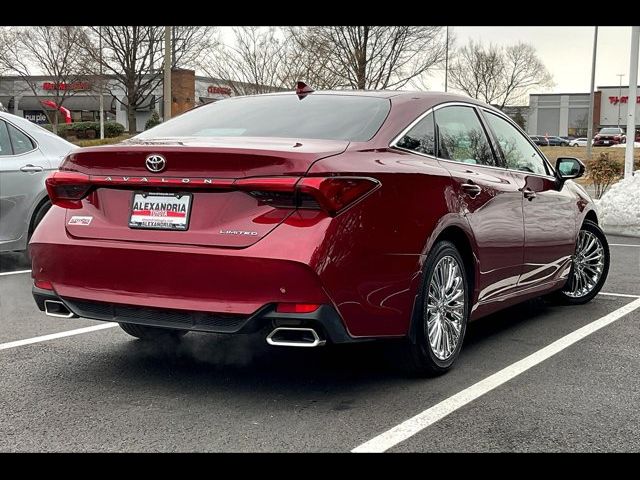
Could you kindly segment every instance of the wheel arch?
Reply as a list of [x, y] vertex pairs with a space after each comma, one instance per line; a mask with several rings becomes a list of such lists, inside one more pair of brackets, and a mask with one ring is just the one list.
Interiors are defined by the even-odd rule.
[[423, 260], [420, 273], [417, 292], [414, 298], [414, 302], [408, 335], [411, 341], [415, 343], [416, 337], [415, 325], [417, 317], [420, 313], [420, 302], [421, 294], [424, 288], [424, 267], [428, 253], [430, 252], [434, 245], [443, 240], [449, 241], [455, 245], [462, 257], [467, 278], [467, 284], [470, 294], [470, 303], [474, 304], [476, 296], [476, 280], [478, 276], [478, 261], [474, 246], [475, 244], [475, 239], [467, 224], [457, 221], [443, 226], [435, 231], [431, 237], [423, 253]]

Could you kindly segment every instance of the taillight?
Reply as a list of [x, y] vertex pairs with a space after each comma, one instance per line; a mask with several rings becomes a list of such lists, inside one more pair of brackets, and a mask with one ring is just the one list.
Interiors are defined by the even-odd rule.
[[297, 177], [272, 178], [255, 178], [238, 180], [234, 183], [235, 187], [245, 191], [263, 203], [278, 208], [325, 209], [331, 216], [336, 214], [374, 190], [380, 185], [378, 181], [370, 178], [354, 177], [305, 177], [301, 179]]
[[52, 204], [65, 208], [74, 209], [78, 209], [82, 206], [81, 201], [88, 193], [91, 188], [90, 178], [87, 175], [75, 172], [63, 172], [57, 171], [50, 175], [45, 181], [47, 191]]
[[373, 179], [368, 178], [350, 177], [307, 177], [302, 179], [298, 186], [299, 190], [303, 193], [309, 194], [317, 200], [323, 208], [331, 214], [335, 214], [366, 195], [375, 189], [379, 186], [379, 182]]

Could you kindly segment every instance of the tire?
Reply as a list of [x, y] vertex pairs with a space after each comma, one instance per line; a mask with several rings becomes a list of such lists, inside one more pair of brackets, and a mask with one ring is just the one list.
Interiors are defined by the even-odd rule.
[[123, 331], [132, 336], [144, 340], [156, 340], [165, 338], [178, 339], [183, 336], [188, 332], [184, 330], [180, 330], [165, 328], [140, 325], [129, 323], [119, 323], [119, 324]]
[[38, 209], [35, 213], [30, 224], [28, 233], [27, 238], [27, 247], [24, 252], [24, 259], [31, 265], [31, 259], [28, 247], [28, 245], [35, 230], [38, 225], [52, 206], [51, 202], [47, 199]]
[[[600, 227], [591, 221], [585, 220], [580, 230], [576, 243], [576, 251], [573, 264], [566, 284], [551, 297], [559, 303], [570, 305], [581, 305], [589, 302], [598, 294], [605, 282], [608, 274], [610, 263], [610, 254], [607, 239]], [[597, 240], [595, 245], [591, 245], [591, 240]], [[576, 268], [581, 270], [576, 274]], [[600, 255], [599, 261], [596, 252]]]
[[[446, 372], [453, 366], [459, 355], [464, 339], [469, 314], [470, 290], [463, 259], [455, 245], [448, 241], [440, 241], [432, 249], [426, 261], [418, 305], [413, 327], [414, 341], [408, 340], [402, 345], [401, 357], [404, 370], [411, 375], [428, 376], [440, 375]], [[438, 302], [434, 296], [438, 291], [439, 274], [449, 266], [454, 266], [454, 283], [446, 290], [445, 299], [449, 298], [449, 305], [455, 304], [455, 308], [447, 309], [444, 305], [428, 307], [428, 301]], [[455, 340], [455, 325], [459, 331], [455, 345], [449, 350], [444, 342], [443, 349], [438, 349], [437, 330], [440, 329], [440, 337], [446, 336]], [[430, 338], [426, 326], [433, 328], [434, 337]], [[439, 320], [444, 313], [446, 320], [443, 324]], [[429, 326], [429, 316], [433, 320]], [[435, 347], [432, 343], [435, 338]], [[456, 315], [459, 319], [455, 320]]]

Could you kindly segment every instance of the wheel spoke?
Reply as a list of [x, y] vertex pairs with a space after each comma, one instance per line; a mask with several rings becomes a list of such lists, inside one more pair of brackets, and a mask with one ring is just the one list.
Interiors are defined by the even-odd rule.
[[445, 360], [451, 356], [457, 349], [461, 334], [461, 329], [464, 321], [465, 297], [465, 288], [463, 280], [461, 266], [454, 257], [448, 255], [441, 258], [434, 268], [428, 289], [427, 299], [425, 303], [425, 326], [431, 350], [438, 359]]

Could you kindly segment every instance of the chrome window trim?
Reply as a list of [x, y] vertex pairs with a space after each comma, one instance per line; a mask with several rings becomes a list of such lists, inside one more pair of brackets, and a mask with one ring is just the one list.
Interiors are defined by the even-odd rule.
[[[30, 135], [21, 128], [8, 120], [4, 117], [0, 117], [0, 121], [4, 121], [8, 125], [10, 125], [22, 133], [29, 138], [34, 146], [34, 148], [26, 152], [23, 152], [19, 154], [1, 155], [0, 153], [0, 157], [18, 157], [32, 153], [34, 151], [39, 149], [39, 145], [37, 141]], [[13, 151], [13, 145], [11, 142], [12, 149]], [[9, 132], [8, 133], [9, 136]]]
[[[551, 167], [549, 160], [546, 157], [528, 137], [528, 135], [504, 113], [500, 111], [495, 111], [484, 106], [475, 104], [458, 101], [452, 102], [444, 102], [430, 108], [421, 114], [397, 135], [389, 144], [389, 148], [393, 148], [398, 150], [441, 161], [453, 163], [459, 165], [466, 163], [453, 160], [441, 158], [436, 155], [430, 155], [397, 146], [397, 142], [418, 123], [428, 115], [442, 108], [450, 106], [462, 106], [474, 108], [476, 110], [482, 110], [495, 115], [506, 120], [510, 124], [514, 126], [529, 142], [534, 148], [534, 150], [538, 153], [554, 175], [543, 175], [532, 172], [528, 172], [512, 169], [507, 167], [493, 166], [481, 164], [466, 164], [480, 167], [494, 169], [522, 174], [553, 180], [555, 180], [555, 169]], [[488, 139], [491, 144], [493, 135], [488, 135], [492, 138]], [[482, 123], [483, 118], [479, 119]]]

